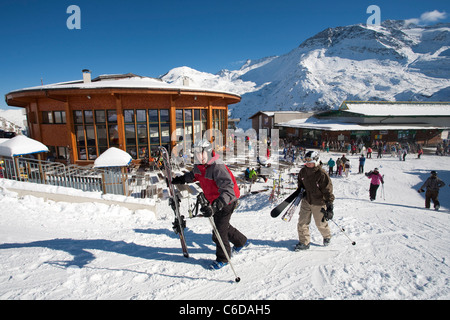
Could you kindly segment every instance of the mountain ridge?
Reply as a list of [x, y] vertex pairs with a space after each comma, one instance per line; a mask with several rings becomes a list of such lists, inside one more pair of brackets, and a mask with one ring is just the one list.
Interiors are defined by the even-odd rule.
[[205, 73], [186, 67], [174, 68], [160, 78], [166, 82], [180, 84], [187, 76], [190, 85], [234, 92], [242, 96], [241, 103], [229, 106], [230, 116], [241, 119], [239, 126], [245, 129], [252, 125], [248, 118], [258, 111], [291, 110], [306, 111], [336, 109], [345, 100], [416, 101], [450, 101], [450, 23], [442, 23], [430, 26], [419, 26], [399, 20], [386, 20], [379, 26], [360, 24], [332, 28], [328, 28], [305, 40], [298, 46], [284, 55], [267, 57], [254, 60], [248, 60], [237, 70], [221, 70], [215, 74]]

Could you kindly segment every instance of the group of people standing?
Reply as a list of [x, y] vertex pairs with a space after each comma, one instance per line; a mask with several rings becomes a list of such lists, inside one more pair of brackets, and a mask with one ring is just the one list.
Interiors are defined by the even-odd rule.
[[[194, 145], [194, 154], [197, 161], [194, 165], [193, 170], [173, 179], [171, 183], [180, 184], [198, 182], [210, 205], [201, 209], [205, 217], [213, 217], [226, 252], [219, 245], [219, 240], [213, 233], [213, 240], [216, 244], [216, 260], [212, 263], [211, 268], [220, 269], [228, 263], [226, 256], [230, 257], [232, 252], [238, 252], [248, 244], [247, 237], [229, 223], [231, 216], [237, 206], [237, 201], [241, 195], [235, 178], [231, 171], [215, 153], [210, 143], [206, 140], [202, 140]], [[303, 158], [304, 165], [299, 171], [297, 184], [302, 196], [297, 230], [299, 241], [295, 247], [295, 251], [309, 250], [311, 240], [309, 226], [313, 218], [322, 237], [324, 246], [330, 245], [331, 233], [328, 223], [334, 216], [334, 201], [333, 184], [331, 178], [334, 166], [339, 165], [335, 174], [340, 175], [348, 168], [346, 164], [350, 162], [345, 155], [337, 159], [336, 163], [330, 158], [329, 165], [330, 170], [328, 174], [323, 170], [318, 151], [307, 151]], [[437, 173], [432, 170], [431, 175], [418, 191], [423, 192], [426, 188], [426, 207], [430, 208], [430, 201], [433, 201], [435, 209], [439, 209], [440, 205], [438, 199], [439, 188], [443, 187], [445, 183], [437, 177]], [[377, 168], [365, 174], [370, 180], [369, 196], [371, 201], [375, 201], [377, 191], [380, 185], [384, 184], [384, 179]], [[363, 154], [360, 158], [359, 173], [363, 173], [365, 159]], [[232, 249], [230, 243], [234, 245]]]
[[338, 176], [342, 176], [344, 175], [348, 177], [350, 170], [351, 166], [350, 161], [346, 156], [347, 155], [343, 154], [342, 157], [337, 158], [335, 162], [331, 157], [327, 163], [329, 170], [328, 174], [331, 176], [334, 174], [334, 168], [336, 165], [336, 170], [335, 175]]

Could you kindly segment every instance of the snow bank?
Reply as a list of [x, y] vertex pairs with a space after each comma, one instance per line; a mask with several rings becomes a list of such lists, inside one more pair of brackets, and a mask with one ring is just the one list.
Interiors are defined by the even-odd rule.
[[[336, 199], [334, 221], [344, 228], [349, 237], [357, 243], [354, 247], [334, 224], [330, 226], [333, 233], [331, 245], [323, 248], [321, 237], [315, 226], [311, 226], [312, 242], [310, 251], [296, 253], [292, 250], [297, 241], [296, 217], [289, 223], [270, 217], [271, 205], [268, 200], [268, 192], [244, 197], [232, 218], [232, 223], [248, 236], [251, 245], [232, 260], [241, 280], [237, 285], [229, 267], [217, 271], [206, 270], [207, 265], [215, 257], [209, 221], [201, 218], [188, 219], [186, 233], [190, 255], [190, 259], [183, 258], [178, 237], [171, 230], [173, 215], [165, 199], [157, 204], [156, 216], [147, 210], [133, 211], [121, 207], [95, 203], [77, 203], [55, 202], [29, 196], [21, 197], [4, 186], [0, 190], [0, 299], [192, 299], [196, 300], [215, 299], [280, 299], [284, 300], [317, 299], [449, 299], [450, 257], [449, 241], [450, 201], [448, 185], [441, 190], [442, 209], [438, 212], [424, 209], [424, 197], [416, 191], [434, 168], [445, 182], [450, 183], [449, 157], [424, 156], [419, 160], [408, 154], [405, 162], [390, 157], [366, 160], [366, 171], [378, 166], [385, 177], [385, 197], [379, 189], [376, 202], [370, 202], [368, 193], [369, 179], [352, 171], [348, 178], [333, 178]], [[195, 199], [184, 198], [180, 204], [184, 213], [189, 205], [193, 205]], [[292, 186], [286, 174], [284, 186], [287, 194]], [[321, 154], [325, 162], [330, 157], [336, 158], [339, 154]], [[357, 156], [349, 156], [353, 166], [357, 167]]]

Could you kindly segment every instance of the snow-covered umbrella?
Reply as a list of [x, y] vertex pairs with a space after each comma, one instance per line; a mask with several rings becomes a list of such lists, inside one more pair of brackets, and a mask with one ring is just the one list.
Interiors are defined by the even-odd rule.
[[98, 168], [105, 167], [125, 167], [129, 165], [132, 161], [132, 157], [126, 152], [120, 149], [113, 147], [111, 147], [100, 155], [94, 162], [94, 167]]
[[0, 144], [0, 156], [11, 157], [11, 158], [25, 155], [42, 153], [45, 152], [49, 152], [49, 148], [40, 142], [22, 135], [18, 135], [13, 138], [9, 139], [5, 141]]

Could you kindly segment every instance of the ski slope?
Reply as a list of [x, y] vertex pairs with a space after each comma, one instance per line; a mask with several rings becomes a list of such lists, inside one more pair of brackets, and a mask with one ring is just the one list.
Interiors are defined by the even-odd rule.
[[[186, 236], [190, 258], [183, 258], [179, 240], [171, 228], [173, 214], [166, 201], [158, 202], [156, 212], [145, 209], [131, 210], [115, 204], [96, 203], [94, 194], [92, 201], [84, 203], [56, 202], [26, 195], [22, 197], [10, 190], [22, 184], [0, 179], [0, 299], [151, 299], [236, 300], [363, 299], [450, 299], [450, 259], [450, 218], [449, 214], [450, 202], [450, 158], [430, 155], [417, 159], [411, 153], [404, 162], [390, 156], [366, 160], [365, 172], [377, 167], [385, 177], [385, 196], [378, 190], [377, 201], [369, 202], [369, 180], [363, 175], [357, 173], [357, 156], [348, 156], [354, 167], [348, 178], [333, 178], [336, 199], [334, 220], [357, 245], [352, 246], [350, 241], [333, 222], [329, 225], [334, 235], [330, 246], [323, 247], [321, 237], [313, 223], [311, 227], [312, 244], [310, 251], [294, 252], [293, 248], [297, 242], [297, 213], [289, 223], [270, 217], [269, 192], [249, 196], [243, 199], [230, 221], [249, 238], [250, 246], [232, 259], [235, 269], [242, 281], [234, 283], [234, 276], [229, 266], [217, 271], [207, 270], [208, 265], [215, 257], [209, 222], [206, 218], [187, 219]], [[428, 176], [430, 170], [438, 170], [438, 176], [448, 184], [440, 192], [441, 208], [439, 212], [424, 208], [424, 195], [416, 192]], [[193, 205], [195, 199], [184, 198], [181, 204], [186, 213], [188, 204]], [[285, 174], [286, 197], [294, 187]], [[62, 192], [57, 188], [39, 186], [39, 190], [55, 193]], [[336, 159], [340, 154], [322, 154], [322, 161], [327, 162], [330, 156]]]

